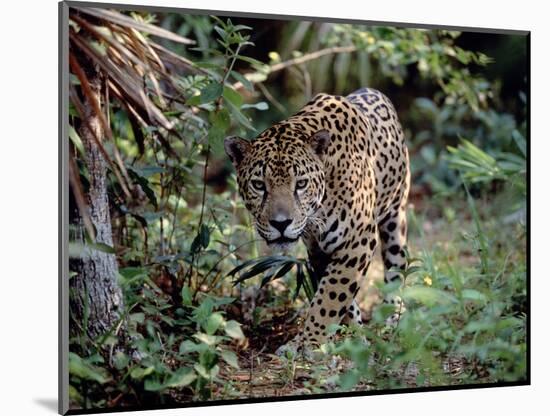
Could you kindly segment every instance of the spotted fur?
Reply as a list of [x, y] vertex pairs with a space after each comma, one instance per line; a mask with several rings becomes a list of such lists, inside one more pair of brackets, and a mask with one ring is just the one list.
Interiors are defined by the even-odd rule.
[[364, 88], [345, 97], [319, 94], [295, 115], [274, 125], [260, 134], [257, 139], [250, 142], [234, 137], [226, 138], [225, 147], [236, 169], [240, 195], [253, 217], [259, 234], [271, 245], [287, 247], [302, 238], [308, 250], [309, 259], [319, 280], [318, 289], [308, 309], [303, 333], [292, 342], [296, 344], [318, 344], [326, 342], [328, 325], [346, 320], [360, 321], [360, 311], [354, 299], [366, 274], [379, 240], [385, 267], [385, 281], [389, 282], [399, 279], [399, 273], [388, 270], [406, 267], [405, 250], [407, 227], [405, 211], [410, 179], [408, 153], [402, 129], [395, 110], [389, 99], [377, 90]]

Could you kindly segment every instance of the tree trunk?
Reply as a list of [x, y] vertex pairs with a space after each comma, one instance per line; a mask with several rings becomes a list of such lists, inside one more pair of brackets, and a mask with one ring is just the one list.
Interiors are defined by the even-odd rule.
[[[79, 258], [71, 260], [71, 271], [78, 273], [70, 279], [71, 295], [70, 306], [72, 334], [84, 332], [92, 339], [96, 340], [100, 336], [112, 330], [114, 335], [123, 314], [124, 308], [123, 294], [117, 280], [118, 267], [115, 255], [110, 253], [90, 248], [85, 250]], [[89, 176], [88, 201], [88, 213], [96, 232], [95, 242], [113, 247], [112, 231], [107, 190], [106, 163], [96, 143], [94, 136], [102, 140], [105, 133], [99, 117], [94, 111], [90, 98], [84, 94], [83, 101], [86, 121], [82, 121], [79, 132], [86, 154], [85, 162]], [[95, 68], [88, 65], [86, 69], [94, 100], [100, 102], [102, 82], [100, 75]], [[73, 238], [84, 244], [84, 230], [81, 217], [75, 207], [72, 211], [75, 220], [71, 221], [74, 227]]]

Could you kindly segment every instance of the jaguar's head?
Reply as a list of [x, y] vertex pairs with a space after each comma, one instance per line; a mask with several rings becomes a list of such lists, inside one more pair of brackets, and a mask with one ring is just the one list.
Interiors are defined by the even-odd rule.
[[259, 235], [270, 245], [278, 249], [285, 249], [297, 242], [304, 232], [308, 224], [315, 222], [325, 193], [324, 155], [330, 142], [330, 134], [325, 129], [306, 136], [295, 132], [281, 134], [281, 129], [270, 129], [260, 135], [257, 139], [250, 142], [238, 137], [229, 137], [225, 139], [224, 146], [227, 153], [236, 169], [239, 192], [244, 201], [246, 207], [252, 215]]

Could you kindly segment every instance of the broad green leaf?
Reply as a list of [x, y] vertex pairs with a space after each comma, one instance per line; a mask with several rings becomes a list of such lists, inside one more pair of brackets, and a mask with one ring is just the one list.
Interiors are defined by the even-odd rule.
[[144, 383], [144, 389], [147, 391], [151, 391], [155, 392], [158, 391], [163, 390], [167, 387], [166, 386], [156, 379], [146, 379]]
[[235, 339], [244, 339], [245, 337], [243, 332], [239, 323], [233, 320], [229, 320], [226, 324], [224, 329], [226, 334], [231, 337]]
[[209, 335], [213, 335], [225, 322], [225, 320], [222, 314], [218, 312], [211, 314], [206, 323], [204, 328], [207, 334]]
[[199, 352], [199, 353], [205, 350], [208, 346], [204, 344], [198, 344], [190, 340], [185, 340], [180, 344], [179, 351], [180, 354], [187, 354], [195, 352]]
[[210, 297], [205, 298], [193, 312], [194, 319], [200, 324], [206, 321], [212, 313], [214, 305], [213, 301]]
[[224, 89], [221, 83], [216, 82], [212, 82], [207, 85], [201, 90], [200, 99], [202, 104], [208, 103], [217, 99], [221, 96]]
[[239, 369], [239, 365], [237, 355], [232, 351], [228, 350], [224, 350], [221, 354], [223, 360], [232, 367], [236, 369]]
[[200, 376], [206, 379], [209, 379], [210, 377], [210, 373], [202, 364], [198, 363], [197, 362], [194, 366], [194, 368]]
[[232, 114], [239, 123], [247, 129], [255, 132], [256, 131], [250, 122], [250, 120], [241, 112], [239, 108], [234, 105], [230, 102], [226, 102], [227, 106], [230, 110]]
[[209, 120], [212, 125], [217, 127], [225, 132], [230, 126], [231, 119], [228, 110], [223, 108], [218, 111], [212, 112], [209, 116]]
[[129, 317], [130, 321], [135, 322], [141, 324], [143, 324], [145, 317], [144, 313], [140, 312], [136, 313], [134, 313], [129, 315]]
[[145, 368], [141, 367], [136, 367], [131, 370], [130, 374], [131, 378], [138, 380], [142, 379], [143, 378], [148, 375], [152, 374], [154, 371], [154, 366], [149, 366]]
[[442, 290], [425, 286], [413, 286], [409, 287], [406, 287], [403, 292], [403, 297], [407, 300], [411, 300], [416, 301], [423, 304], [427, 306], [433, 306], [438, 304], [442, 304], [457, 303], [458, 301], [454, 296], [449, 293]]
[[223, 139], [226, 137], [225, 130], [215, 125], [212, 125], [208, 132], [208, 143], [210, 144], [211, 148], [215, 154], [220, 154], [223, 149]]
[[209, 228], [205, 225], [201, 223], [200, 236], [200, 241], [201, 245], [205, 250], [208, 246], [210, 241], [210, 232]]
[[197, 379], [197, 375], [191, 369], [187, 368], [178, 369], [174, 375], [166, 382], [166, 387], [176, 388], [174, 387], [182, 387], [186, 386], [190, 384]]
[[82, 379], [94, 381], [103, 384], [109, 381], [109, 376], [105, 369], [95, 366], [79, 356], [75, 353], [69, 351], [69, 373]]
[[240, 109], [243, 103], [243, 99], [241, 95], [231, 87], [227, 86], [223, 86], [223, 96], [225, 100], [226, 100], [238, 109]]
[[199, 332], [193, 335], [196, 339], [200, 341], [209, 346], [213, 346], [219, 343], [220, 339], [220, 337]]
[[121, 370], [127, 367], [130, 361], [130, 359], [127, 354], [124, 353], [120, 351], [117, 351], [113, 357], [114, 361], [114, 365], [116, 369]]

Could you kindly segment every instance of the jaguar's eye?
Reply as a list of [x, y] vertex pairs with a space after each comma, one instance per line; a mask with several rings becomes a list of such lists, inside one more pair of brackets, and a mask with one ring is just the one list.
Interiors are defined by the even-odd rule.
[[296, 182], [296, 189], [299, 190], [305, 189], [308, 183], [308, 180], [306, 179], [301, 179]]
[[265, 191], [265, 184], [263, 181], [259, 180], [252, 180], [251, 183], [253, 188], [257, 190], [262, 192]]

